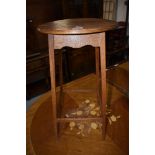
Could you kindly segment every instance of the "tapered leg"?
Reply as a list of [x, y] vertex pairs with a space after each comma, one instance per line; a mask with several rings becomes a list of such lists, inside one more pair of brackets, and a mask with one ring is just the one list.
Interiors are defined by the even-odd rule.
[[[63, 102], [64, 97], [63, 90], [63, 61], [62, 48], [59, 52], [59, 73], [60, 81], [59, 79], [60, 84], [59, 82], [60, 85], [59, 100], [57, 108], [58, 106], [57, 110], [58, 108], [57, 113], [58, 111], [57, 117], [59, 117], [60, 118], [62, 114]], [[61, 130], [60, 132], [61, 128], [62, 124], [61, 124], [57, 122], [58, 124], [57, 125], [58, 133], [58, 137], [60, 137], [60, 134]]]
[[60, 78], [60, 86], [61, 92], [63, 89], [63, 71], [62, 64], [63, 66], [62, 61], [63, 61], [62, 58], [62, 50], [60, 50], [59, 53], [59, 72], [60, 76], [59, 74]]
[[57, 116], [60, 117], [61, 117], [62, 106], [63, 96], [63, 73], [62, 60], [63, 62], [62, 57], [62, 50], [60, 50], [59, 53], [59, 77], [60, 91], [58, 106], [57, 111], [58, 109], [57, 113], [58, 112]]
[[102, 105], [101, 106], [102, 110], [103, 124], [102, 129], [103, 135], [103, 139], [105, 139], [106, 129], [105, 131], [106, 127], [106, 55], [105, 40], [105, 33], [100, 34], [102, 35], [101, 43], [100, 48], [100, 56], [101, 72], [101, 101]]
[[100, 102], [100, 76], [99, 63], [99, 48], [97, 47], [95, 47], [95, 53], [96, 67], [96, 80], [97, 88], [96, 86], [97, 90], [97, 101], [100, 105], [101, 100]]
[[52, 115], [53, 125], [54, 135], [56, 139], [57, 137], [57, 120], [56, 105], [56, 91], [55, 76], [55, 60], [54, 55], [55, 57], [54, 52], [54, 36], [52, 35], [48, 35], [49, 52], [49, 54], [50, 68], [51, 84], [51, 88], [52, 104]]

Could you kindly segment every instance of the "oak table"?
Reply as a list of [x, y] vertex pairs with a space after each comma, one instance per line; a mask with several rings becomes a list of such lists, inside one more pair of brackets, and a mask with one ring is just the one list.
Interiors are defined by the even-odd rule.
[[[105, 43], [105, 31], [115, 28], [117, 26], [116, 22], [101, 19], [91, 18], [78, 18], [74, 19], [67, 19], [50, 22], [43, 24], [38, 26], [37, 30], [48, 35], [49, 52], [50, 66], [51, 85], [52, 105], [53, 113], [54, 133], [57, 138], [58, 134], [58, 123], [63, 122], [68, 122], [73, 120], [76, 121], [97, 121], [97, 120], [102, 122], [102, 131], [103, 139], [105, 139], [106, 114], [106, 60], [105, 56], [106, 52]], [[97, 100], [101, 107], [101, 117], [87, 117], [69, 118], [61, 117], [61, 111], [63, 100], [63, 93], [66, 91], [63, 89], [62, 58], [62, 52], [60, 52], [60, 69], [59, 67], [60, 73], [60, 91], [59, 104], [57, 104], [55, 78], [55, 66], [54, 49], [61, 49], [66, 46], [74, 48], [80, 48], [87, 45], [95, 46], [96, 72], [96, 76], [97, 88], [94, 90], [86, 90], [82, 89], [78, 90], [69, 90], [75, 92], [86, 92], [95, 91], [97, 95]], [[59, 108], [56, 106], [59, 105]]]

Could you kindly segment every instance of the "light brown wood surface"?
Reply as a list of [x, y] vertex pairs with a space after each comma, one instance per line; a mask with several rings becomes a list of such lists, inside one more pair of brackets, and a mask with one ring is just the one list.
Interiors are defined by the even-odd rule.
[[[60, 134], [59, 133], [59, 122], [63, 122], [73, 120], [74, 120], [75, 122], [75, 118], [66, 118], [62, 115], [60, 113], [61, 117], [60, 117], [56, 114], [61, 112], [63, 108], [59, 108], [63, 104], [64, 99], [63, 98], [63, 91], [60, 91], [60, 95], [61, 97], [59, 98], [60, 104], [56, 104], [58, 100], [56, 96], [55, 87], [55, 66], [54, 53], [54, 49], [60, 49], [66, 46], [77, 48], [87, 45], [91, 45], [95, 47], [100, 49], [98, 54], [99, 56], [96, 60], [96, 73], [97, 78], [96, 83], [97, 81], [100, 83], [97, 86], [96, 90], [97, 90], [96, 94], [100, 93], [101, 94], [97, 95], [98, 99], [96, 100], [100, 101], [101, 113], [102, 117], [98, 118], [95, 119], [99, 120], [98, 119], [102, 120], [102, 134], [103, 140], [105, 139], [106, 117], [105, 118], [106, 104], [106, 61], [105, 54], [106, 56], [105, 43], [105, 32], [101, 32], [103, 33], [84, 34], [68, 35], [54, 35], [48, 34], [49, 49], [50, 67], [51, 84], [52, 102], [53, 116], [54, 128], [55, 138], [57, 139]], [[77, 121], [88, 120], [92, 119], [91, 117], [87, 118], [80, 118], [76, 120]], [[97, 73], [99, 70], [99, 62], [100, 63], [100, 68], [101, 74]], [[60, 75], [62, 74], [62, 70], [60, 68]], [[83, 92], [85, 89], [80, 88]], [[58, 110], [59, 109], [59, 112], [57, 112]], [[62, 84], [61, 87], [62, 89]]]
[[[63, 130], [61, 138], [57, 141], [54, 140], [53, 130], [52, 117], [52, 109], [50, 108], [51, 104], [51, 93], [49, 92], [42, 96], [39, 100], [34, 103], [27, 113], [27, 154], [30, 155], [73, 155], [128, 155], [129, 144], [128, 139], [129, 141], [128, 132], [128, 98], [121, 93], [118, 89], [111, 85], [107, 84], [107, 102], [110, 102], [111, 104], [112, 113], [115, 115], [120, 115], [121, 117], [119, 120], [111, 125], [108, 124], [107, 128], [106, 137], [105, 141], [102, 141], [101, 132], [100, 130], [95, 130], [88, 136], [84, 137], [77, 135], [75, 131], [70, 131], [67, 127]], [[82, 78], [71, 82], [65, 85], [63, 89], [80, 89], [96, 88], [96, 77], [93, 73], [89, 75]], [[74, 105], [79, 104], [85, 99], [88, 98], [92, 100], [96, 100], [96, 94], [92, 92], [93, 93], [81, 93], [67, 92], [65, 98], [66, 101], [64, 110], [69, 109]], [[56, 91], [58, 96], [60, 90], [59, 86]]]
[[[98, 63], [98, 68], [99, 66], [99, 60], [100, 58], [100, 65], [101, 75], [100, 73], [101, 78], [99, 76], [98, 72], [97, 75], [96, 73], [98, 79], [101, 79], [100, 86], [98, 84], [97, 87], [98, 91], [95, 94], [100, 93], [100, 95], [97, 95], [98, 99], [98, 101], [100, 100], [101, 113], [101, 117], [102, 123], [102, 132], [103, 140], [105, 139], [106, 125], [106, 70], [106, 61], [105, 54], [106, 56], [105, 39], [105, 31], [109, 30], [115, 27], [116, 27], [116, 22], [109, 21], [101, 19], [89, 18], [81, 18], [77, 19], [69, 19], [61, 20], [43, 24], [38, 27], [38, 31], [48, 34], [49, 51], [50, 65], [51, 86], [52, 106], [52, 111], [53, 109], [52, 115], [54, 126], [53, 124], [55, 138], [57, 139], [60, 134], [59, 129], [60, 123], [58, 122], [63, 122], [73, 120], [75, 120], [75, 118], [65, 118], [62, 114], [60, 118], [57, 114], [58, 114], [58, 109], [62, 109], [60, 111], [65, 110], [62, 108], [58, 108], [58, 106], [65, 104], [62, 102], [66, 99], [63, 99], [64, 93], [62, 90], [62, 81], [61, 84], [61, 88], [59, 102], [61, 104], [57, 104], [58, 98], [56, 97], [55, 84], [55, 66], [54, 53], [54, 49], [60, 49], [66, 46], [72, 47], [75, 48], [79, 48], [88, 45], [90, 45], [97, 48], [98, 47], [100, 48], [99, 52], [100, 52], [99, 57], [96, 62], [96, 67]], [[80, 118], [76, 121], [88, 120], [93, 118], [89, 117], [87, 118]], [[62, 70], [60, 68], [60, 75], [62, 74]], [[61, 81], [63, 80], [62, 78]]]
[[[96, 89], [100, 90], [96, 93], [100, 93], [101, 94], [96, 96], [101, 97], [97, 99], [100, 100], [100, 101], [102, 120], [102, 131], [103, 141], [105, 138], [105, 132], [106, 122], [105, 118], [106, 104], [106, 61], [105, 54], [106, 56], [105, 39], [105, 32], [103, 31], [109, 30], [115, 27], [116, 26], [116, 22], [109, 21], [100, 19], [90, 18], [80, 18], [78, 19], [68, 19], [56, 21], [49, 23], [44, 24], [38, 27], [38, 30], [43, 33], [47, 33], [48, 35], [49, 51], [50, 65], [51, 87], [52, 98], [52, 102], [54, 129], [55, 136], [56, 140], [59, 135], [59, 122], [68, 121], [72, 119], [74, 120], [76, 119], [70, 118], [59, 117], [57, 114], [57, 110], [63, 108], [58, 108], [58, 106], [63, 105], [63, 100], [64, 102], [63, 95], [64, 97], [62, 89], [60, 90], [60, 96], [59, 100], [60, 100], [59, 105], [55, 103], [57, 103], [57, 99], [55, 89], [55, 66], [54, 53], [54, 49], [60, 49], [66, 46], [72, 47], [75, 48], [79, 48], [88, 45], [90, 45], [97, 48], [99, 47], [99, 58], [98, 60], [96, 57], [96, 66], [98, 65], [99, 68], [99, 60], [100, 58], [101, 78], [99, 76], [99, 74], [96, 74], [101, 80], [100, 85], [100, 87], [98, 84]], [[60, 69], [60, 73], [61, 78], [64, 78], [61, 76], [62, 72], [62, 69]], [[85, 118], [85, 120], [87, 119], [91, 119], [89, 118]], [[62, 87], [63, 87], [61, 83], [61, 87], [62, 88]], [[83, 118], [81, 118], [82, 122]], [[63, 110], [58, 110], [61, 111]]]
[[128, 64], [129, 63], [125, 63], [117, 67], [115, 67], [107, 71], [107, 79], [109, 83], [115, 86], [123, 93], [127, 96], [129, 95], [129, 74], [128, 69], [129, 71]]
[[[89, 34], [82, 35], [84, 34], [72, 35], [54, 35], [54, 46], [55, 49], [60, 49], [66, 46], [74, 48], [80, 48], [87, 45], [90, 45], [94, 47], [98, 47], [101, 46], [102, 42], [101, 41], [105, 34], [105, 32], [101, 33], [97, 33]], [[49, 36], [53, 36], [53, 35], [49, 35]]]
[[43, 33], [56, 35], [59, 34], [80, 34], [93, 33], [102, 32], [115, 28], [117, 26], [116, 22], [112, 21], [105, 20], [97, 18], [79, 18], [81, 19], [75, 18], [77, 19], [67, 19], [50, 22], [43, 24], [38, 26], [37, 30]]

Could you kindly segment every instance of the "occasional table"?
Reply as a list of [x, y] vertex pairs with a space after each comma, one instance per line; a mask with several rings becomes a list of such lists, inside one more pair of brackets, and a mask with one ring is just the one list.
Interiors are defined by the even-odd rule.
[[[48, 34], [49, 54], [50, 64], [51, 88], [52, 104], [54, 129], [54, 133], [57, 138], [58, 134], [58, 123], [62, 122], [79, 121], [102, 121], [102, 131], [103, 139], [105, 139], [106, 116], [106, 60], [105, 56], [106, 52], [105, 43], [105, 31], [112, 29], [116, 27], [116, 22], [101, 19], [91, 18], [78, 18], [76, 19], [67, 19], [55, 21], [43, 24], [38, 26], [37, 30], [43, 33]], [[95, 91], [97, 95], [97, 100], [101, 108], [101, 117], [85, 117], [71, 118], [61, 117], [61, 110], [63, 102], [63, 94], [65, 91], [63, 88], [62, 53], [60, 50], [60, 57], [59, 61], [60, 65], [59, 72], [60, 70], [60, 95], [58, 105], [56, 95], [55, 72], [55, 66], [54, 49], [61, 49], [64, 47], [80, 48], [87, 45], [95, 47], [96, 72], [96, 76], [97, 88], [94, 90], [87, 89], [73, 90], [69, 90], [75, 92], [86, 92]]]

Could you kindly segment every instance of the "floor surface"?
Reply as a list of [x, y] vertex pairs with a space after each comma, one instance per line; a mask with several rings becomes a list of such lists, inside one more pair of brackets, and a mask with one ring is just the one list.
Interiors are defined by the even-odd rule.
[[[110, 107], [113, 115], [120, 115], [121, 118], [117, 121], [112, 123], [111, 125], [107, 122], [106, 140], [103, 142], [101, 132], [99, 129], [91, 131], [89, 135], [84, 136], [78, 135], [76, 129], [72, 131], [67, 127], [63, 129], [62, 135], [58, 141], [55, 141], [53, 133], [52, 115], [51, 100], [51, 94], [49, 91], [37, 99], [27, 110], [27, 154], [30, 155], [74, 155], [129, 155], [129, 105], [128, 96], [113, 85], [111, 84], [107, 84], [107, 100], [110, 104]], [[95, 86], [95, 74], [90, 74], [90, 75], [74, 81], [66, 85], [66, 88], [86, 88]], [[79, 103], [83, 100], [88, 99], [93, 100], [95, 96], [92, 94], [82, 94], [68, 93], [66, 99], [66, 104], [68, 104]], [[116, 82], [123, 81], [124, 77], [120, 76], [122, 80], [116, 81]]]

